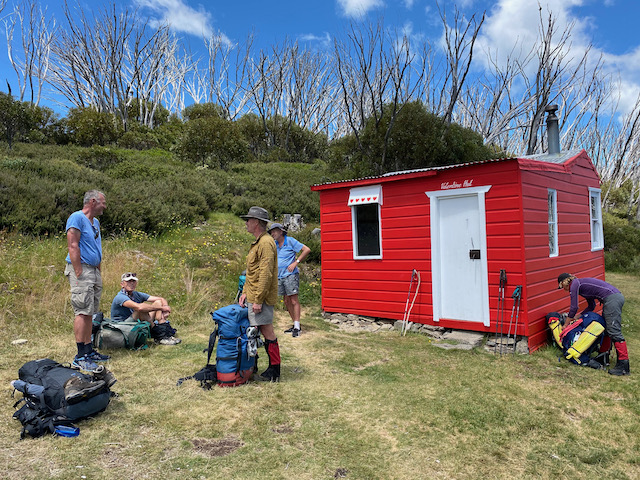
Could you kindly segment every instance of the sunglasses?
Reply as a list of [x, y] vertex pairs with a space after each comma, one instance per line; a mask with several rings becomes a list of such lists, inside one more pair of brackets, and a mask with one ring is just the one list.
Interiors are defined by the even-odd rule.
[[123, 277], [124, 277], [125, 281], [130, 281], [134, 279], [127, 277], [136, 277], [137, 279], [137, 275], [136, 273], [128, 272], [129, 273], [125, 273]]
[[92, 227], [94, 230], [94, 239], [98, 239], [99, 235], [100, 237], [100, 233], [99, 229], [98, 229], [92, 225]]

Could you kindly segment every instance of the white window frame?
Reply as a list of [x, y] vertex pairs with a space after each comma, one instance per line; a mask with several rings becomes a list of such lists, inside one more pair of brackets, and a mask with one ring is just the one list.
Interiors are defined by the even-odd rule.
[[[591, 242], [591, 250], [595, 251], [604, 249], [604, 240], [602, 215], [601, 196], [601, 189], [589, 187], [589, 206], [590, 220]], [[593, 206], [595, 200], [595, 213]]]
[[[348, 203], [351, 209], [352, 227], [352, 236], [353, 258], [356, 260], [382, 259], [382, 237], [381, 216], [382, 194], [382, 189], [380, 185], [351, 188]], [[375, 255], [360, 255], [358, 252], [358, 234], [357, 211], [361, 206], [376, 205], [377, 209], [378, 237], [378, 248], [379, 254]]]
[[557, 204], [557, 191], [554, 189], [548, 189], [547, 206], [548, 204], [548, 230], [549, 252], [549, 257], [555, 257], [559, 255], [558, 236], [558, 227]]

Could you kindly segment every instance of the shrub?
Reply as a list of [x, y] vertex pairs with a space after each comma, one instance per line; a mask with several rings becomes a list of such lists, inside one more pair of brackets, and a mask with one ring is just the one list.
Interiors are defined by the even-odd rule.
[[605, 264], [607, 269], [613, 271], [636, 273], [640, 270], [640, 230], [638, 226], [624, 219], [605, 213], [603, 216], [603, 225], [605, 245]]
[[117, 142], [118, 146], [130, 149], [145, 150], [155, 148], [159, 146], [159, 143], [153, 130], [135, 122], [130, 122], [128, 130], [120, 136]]
[[0, 230], [4, 229], [39, 235], [54, 233], [64, 231], [66, 220], [71, 213], [82, 208], [82, 199], [85, 192], [93, 188], [104, 190], [109, 181], [100, 173], [78, 165], [70, 160], [49, 160], [45, 161], [15, 158], [0, 161]]
[[116, 164], [122, 160], [118, 152], [114, 149], [107, 147], [95, 146], [88, 149], [81, 149], [78, 153], [77, 160], [79, 164], [89, 168], [102, 171]]
[[119, 123], [114, 114], [105, 112], [98, 112], [95, 108], [88, 107], [86, 108], [74, 108], [70, 109], [67, 117], [67, 125], [72, 142], [82, 146], [105, 145], [113, 143], [117, 140], [121, 133]]
[[247, 155], [247, 145], [233, 123], [216, 116], [193, 119], [186, 123], [183, 134], [176, 148], [176, 152], [182, 160], [203, 166], [212, 166], [224, 169], [232, 162], [240, 162], [245, 160]]

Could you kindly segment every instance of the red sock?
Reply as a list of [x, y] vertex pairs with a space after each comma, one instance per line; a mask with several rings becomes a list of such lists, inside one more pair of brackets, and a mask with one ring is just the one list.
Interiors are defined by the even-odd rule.
[[617, 354], [617, 359], [618, 361], [625, 360], [629, 360], [628, 353], [626, 344], [626, 340], [621, 342], [615, 342], [614, 344]]
[[280, 365], [281, 361], [278, 342], [277, 343], [277, 339], [272, 341], [266, 340], [266, 347], [267, 353], [269, 357], [269, 361], [270, 365]]

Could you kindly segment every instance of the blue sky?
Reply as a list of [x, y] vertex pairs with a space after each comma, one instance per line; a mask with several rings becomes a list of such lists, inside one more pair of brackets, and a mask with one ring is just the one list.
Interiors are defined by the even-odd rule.
[[[256, 35], [256, 46], [266, 48], [286, 38], [303, 40], [320, 48], [328, 48], [334, 35], [343, 33], [351, 20], [383, 17], [387, 27], [402, 29], [417, 38], [425, 38], [435, 42], [441, 37], [442, 29], [436, 0], [273, 0], [216, 1], [192, 0], [116, 0], [116, 4], [125, 7], [138, 8], [141, 14], [157, 22], [168, 21], [185, 44], [195, 51], [202, 47], [202, 35], [218, 33], [231, 42], [242, 42], [252, 30]], [[572, 39], [573, 48], [578, 51], [590, 42], [593, 42], [593, 52], [604, 56], [608, 71], [619, 73], [622, 81], [623, 105], [633, 103], [640, 90], [640, 37], [635, 33], [640, 15], [640, 2], [636, 0], [539, 0], [540, 6], [553, 12], [561, 25], [575, 22]], [[487, 16], [479, 40], [480, 46], [508, 53], [516, 41], [526, 42], [534, 39], [538, 26], [538, 2], [531, 0], [457, 0], [456, 5], [467, 16], [486, 12]], [[0, 71], [2, 79], [14, 84], [15, 76], [7, 61], [6, 42], [3, 34], [0, 38]], [[40, 4], [61, 23], [61, 0], [40, 0]], [[80, 5], [88, 12], [110, 3], [100, 0], [80, 0]], [[440, 5], [452, 13], [454, 3], [448, 0], [440, 0]], [[11, 10], [12, 0], [8, 0], [3, 16]], [[6, 82], [2, 80], [0, 89], [6, 90]]]

